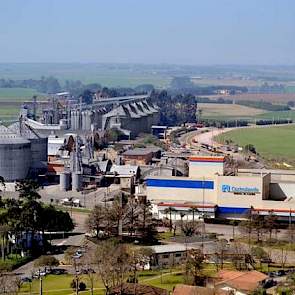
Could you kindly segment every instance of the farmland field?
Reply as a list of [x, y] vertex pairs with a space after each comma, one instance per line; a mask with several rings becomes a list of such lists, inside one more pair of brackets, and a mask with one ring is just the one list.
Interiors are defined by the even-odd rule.
[[255, 116], [256, 119], [266, 119], [273, 120], [288, 119], [293, 120], [295, 123], [295, 110], [292, 110], [288, 111], [282, 111], [270, 112], [266, 112], [257, 116], [257, 117]]
[[294, 152], [295, 140], [295, 125], [291, 124], [293, 125], [288, 125], [272, 127], [267, 127], [245, 128], [238, 129], [224, 133], [219, 136], [215, 139], [223, 144], [226, 140], [230, 140], [234, 143], [239, 145], [243, 147], [248, 144], [253, 144], [255, 147], [257, 152], [265, 159], [274, 165], [277, 165], [285, 162], [290, 165], [295, 166], [295, 156]]
[[210, 99], [215, 100], [219, 98], [229, 99], [235, 101], [241, 101], [245, 100], [254, 101], [259, 101], [261, 100], [273, 103], [281, 104], [285, 104], [290, 101], [295, 101], [295, 95], [294, 91], [289, 93], [277, 94], [267, 94], [269, 93], [255, 94], [247, 93], [232, 95], [202, 95], [199, 97], [206, 97]]
[[42, 94], [40, 94], [36, 91], [34, 89], [26, 88], [0, 88], [0, 102], [22, 102], [31, 99], [33, 95], [42, 96]]
[[52, 76], [58, 78], [62, 84], [66, 80], [80, 80], [83, 84], [94, 83], [98, 83], [103, 86], [112, 87], [133, 87], [142, 84], [152, 84], [156, 87], [162, 88], [168, 86], [172, 78], [171, 75], [159, 73], [157, 70], [153, 70], [148, 67], [144, 67], [120, 64], [101, 64], [75, 63], [71, 64], [41, 63], [9, 64], [0, 64], [0, 78], [16, 80], [25, 79], [39, 79], [43, 76]]
[[21, 88], [0, 88], [0, 120], [6, 120], [15, 119], [19, 113], [20, 107], [24, 101], [28, 101], [31, 100], [33, 95], [37, 95], [39, 100], [44, 99], [44, 95], [39, 93], [33, 89]]
[[191, 79], [194, 84], [201, 86], [213, 86], [211, 85], [218, 86], [235, 86], [246, 87], [261, 86], [263, 83], [263, 81], [250, 80], [240, 79], [231, 79], [227, 78], [223, 79], [217, 79], [203, 78], [201, 79], [192, 77], [192, 79]]
[[207, 103], [198, 103], [198, 109], [202, 109], [202, 118], [207, 119], [239, 119], [241, 118], [246, 119], [250, 119], [254, 116], [258, 116], [266, 113], [266, 111], [261, 109], [258, 109], [240, 105], [234, 104], [227, 104]]

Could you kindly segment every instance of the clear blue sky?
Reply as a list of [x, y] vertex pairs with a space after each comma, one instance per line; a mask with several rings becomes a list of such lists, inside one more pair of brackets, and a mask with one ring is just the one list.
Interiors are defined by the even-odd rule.
[[144, 63], [204, 64], [295, 64], [295, 0], [0, 0], [0, 62], [121, 62]]

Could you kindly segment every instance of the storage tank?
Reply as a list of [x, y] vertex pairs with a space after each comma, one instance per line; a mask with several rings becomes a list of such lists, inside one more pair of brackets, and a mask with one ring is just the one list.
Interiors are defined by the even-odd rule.
[[62, 191], [66, 191], [70, 189], [70, 173], [65, 172], [60, 174], [60, 190]]
[[79, 130], [81, 127], [81, 123], [82, 119], [81, 117], [81, 113], [78, 109], [75, 114], [75, 130]]
[[75, 111], [71, 111], [70, 113], [71, 119], [70, 123], [71, 121], [71, 127], [69, 127], [73, 130], [77, 129], [75, 127]]
[[0, 174], [7, 182], [12, 181], [19, 180], [23, 179], [27, 177], [29, 172], [31, 161], [31, 144], [29, 140], [22, 138], [15, 134], [8, 134], [0, 134]]
[[75, 191], [80, 191], [82, 187], [82, 174], [78, 172], [73, 172], [72, 175], [72, 190]]
[[[24, 122], [16, 122], [8, 127], [9, 132], [16, 134], [17, 136], [27, 140], [31, 143], [31, 163], [30, 167], [34, 173], [39, 171], [39, 168], [43, 170], [47, 169], [48, 149], [48, 138], [42, 136], [37, 132], [30, 127]], [[46, 162], [45, 164], [41, 162]]]

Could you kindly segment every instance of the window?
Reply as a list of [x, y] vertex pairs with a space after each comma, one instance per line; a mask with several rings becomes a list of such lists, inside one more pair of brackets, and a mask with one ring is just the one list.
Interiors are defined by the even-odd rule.
[[163, 258], [169, 258], [169, 255], [167, 254], [162, 255]]
[[181, 253], [177, 253], [176, 252], [175, 257], [181, 257], [183, 255]]

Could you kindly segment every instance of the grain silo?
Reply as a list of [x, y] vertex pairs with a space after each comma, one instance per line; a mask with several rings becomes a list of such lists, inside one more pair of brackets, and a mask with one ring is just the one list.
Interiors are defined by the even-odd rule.
[[24, 179], [28, 176], [31, 164], [31, 145], [30, 141], [15, 134], [8, 131], [3, 132], [3, 128], [1, 128], [0, 141], [0, 174], [7, 182], [12, 181]]
[[13, 124], [8, 127], [9, 131], [14, 133], [23, 138], [28, 140], [31, 144], [31, 166], [32, 172], [36, 172], [40, 169], [44, 169], [47, 165], [48, 151], [48, 138], [42, 136], [30, 127], [23, 121], [21, 121]]

